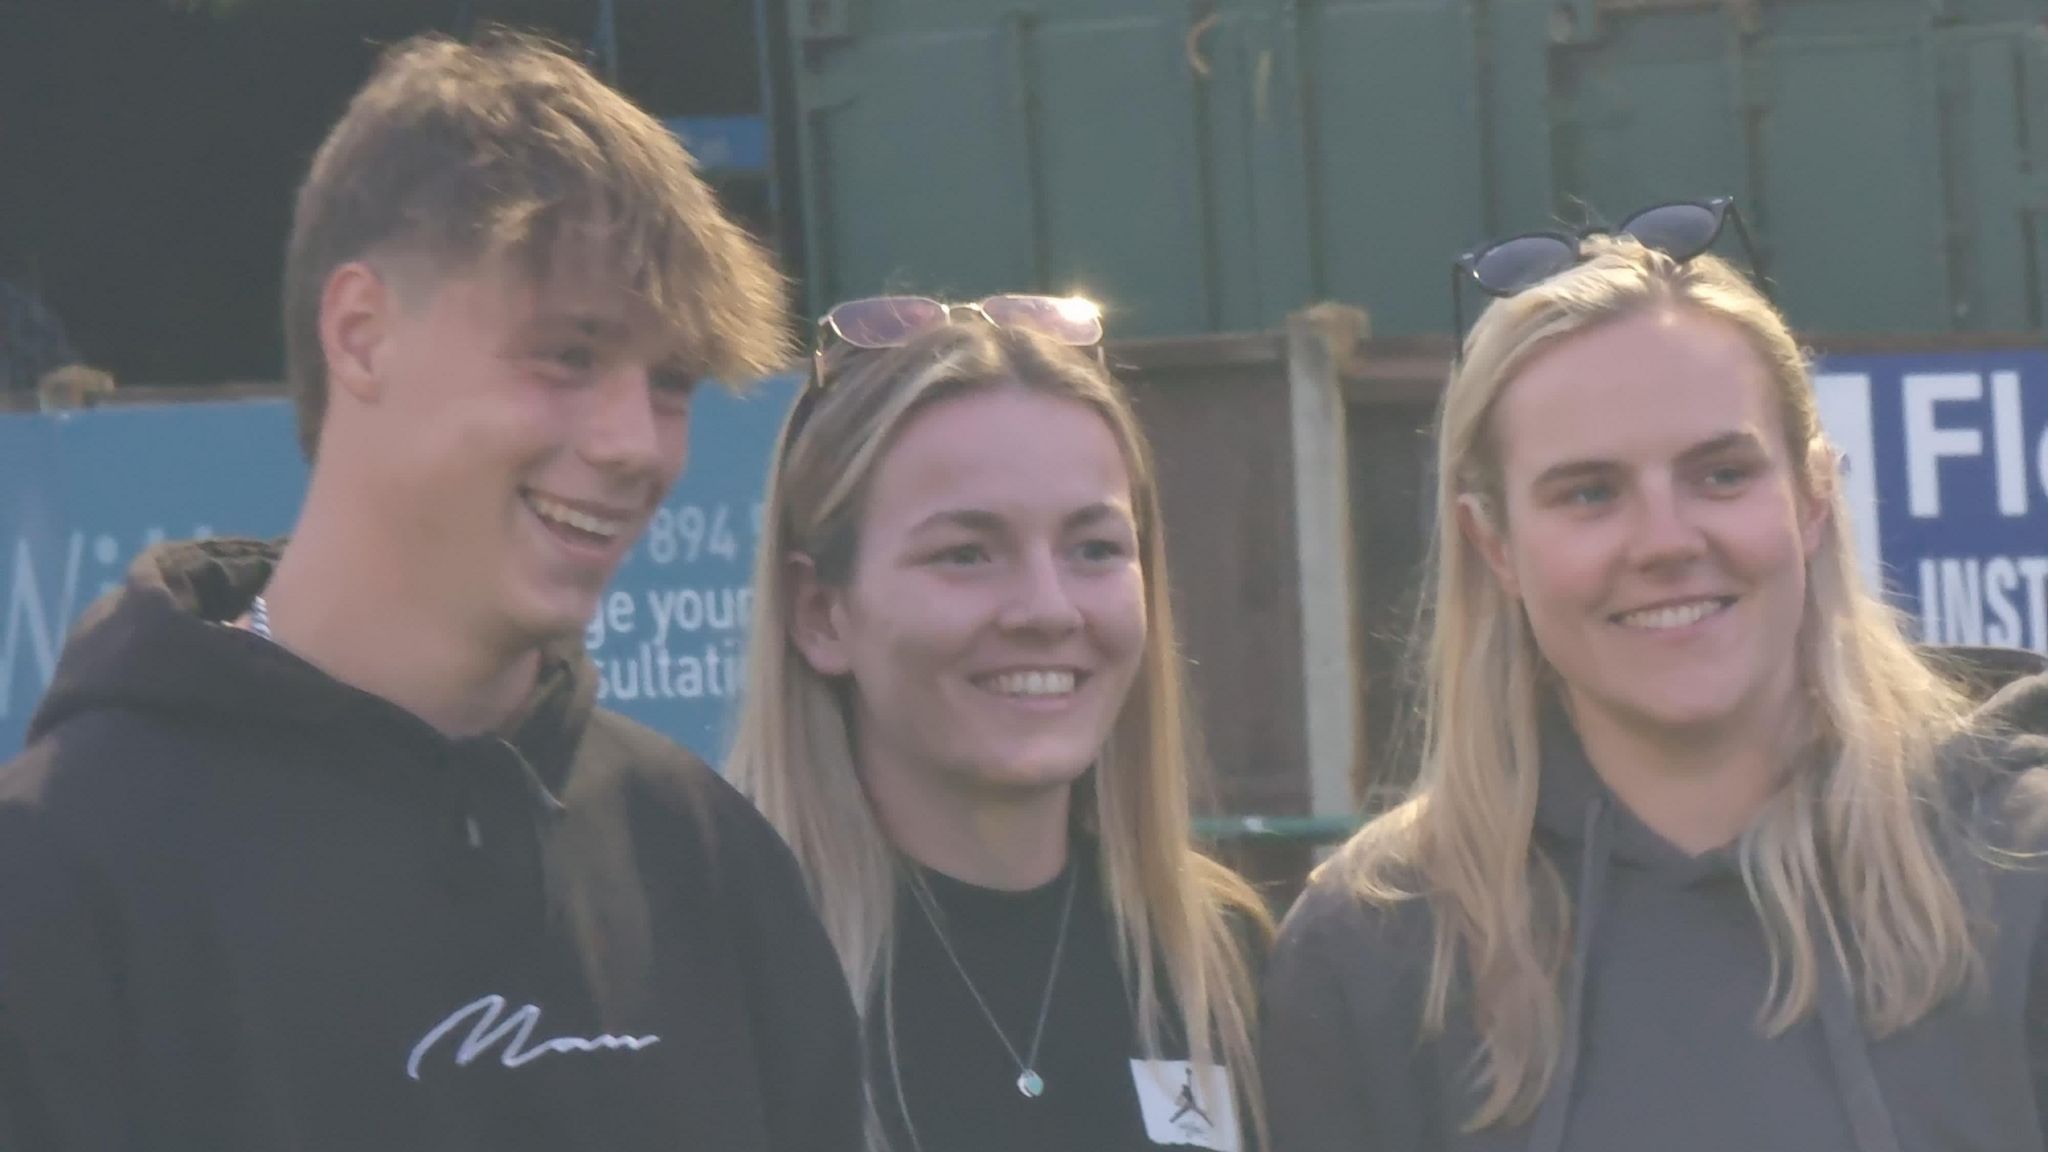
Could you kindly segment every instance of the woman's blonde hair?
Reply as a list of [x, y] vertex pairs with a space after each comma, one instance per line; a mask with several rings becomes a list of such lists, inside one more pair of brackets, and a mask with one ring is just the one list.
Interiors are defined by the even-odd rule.
[[1781, 316], [1743, 275], [1711, 254], [1682, 263], [1628, 240], [1593, 240], [1586, 261], [1490, 308], [1473, 329], [1443, 400], [1438, 433], [1434, 602], [1425, 625], [1423, 757], [1417, 782], [1404, 802], [1363, 829], [1344, 850], [1339, 866], [1362, 898], [1381, 905], [1421, 895], [1435, 911], [1433, 959], [1424, 1011], [1425, 1029], [1442, 1031], [1455, 979], [1469, 979], [1482, 1050], [1477, 1070], [1483, 1095], [1472, 1129], [1529, 1118], [1558, 1066], [1563, 1025], [1559, 984], [1569, 952], [1570, 901], [1555, 864], [1532, 844], [1539, 777], [1539, 728], [1552, 675], [1523, 615], [1455, 524], [1460, 499], [1476, 495], [1505, 532], [1500, 447], [1491, 417], [1500, 396], [1534, 355], [1575, 333], [1654, 309], [1678, 309], [1739, 328], [1762, 358], [1775, 389], [1794, 478], [1827, 512], [1811, 557], [1796, 659], [1811, 743], [1794, 753], [1799, 767], [1740, 841], [1741, 870], [1769, 939], [1773, 976], [1758, 1019], [1775, 1036], [1815, 1007], [1822, 963], [1856, 973], [1859, 1011], [1879, 1036], [1913, 1022], [1967, 982], [1977, 969], [1970, 917], [1944, 862], [1944, 843], [1928, 814], [1939, 809], [1936, 749], [1961, 727], [1966, 707], [1959, 693], [1913, 651], [1894, 612], [1864, 585], [1805, 357]]
[[[1220, 1054], [1253, 1126], [1263, 1134], [1264, 1115], [1255, 1062], [1255, 983], [1246, 949], [1270, 939], [1271, 917], [1248, 884], [1192, 847], [1188, 781], [1198, 746], [1189, 719], [1169, 592], [1159, 496], [1149, 450], [1126, 396], [1092, 356], [1019, 331], [961, 322], [919, 337], [900, 349], [850, 354], [801, 426], [787, 425], [762, 517], [745, 700], [737, 724], [728, 774], [761, 808], [794, 849], [866, 1023], [878, 996], [886, 1002], [901, 861], [875, 816], [857, 772], [840, 685], [815, 673], [790, 640], [791, 556], [807, 556], [827, 585], [851, 579], [866, 496], [877, 467], [903, 428], [921, 411], [952, 397], [994, 388], [1019, 388], [1084, 404], [1101, 416], [1122, 450], [1131, 486], [1149, 629], [1135, 680], [1095, 765], [1074, 790], [1074, 819], [1100, 837], [1103, 879], [1126, 984], [1133, 987], [1143, 1042], [1156, 1050], [1166, 1032], [1163, 990], [1184, 1017], [1171, 1025], [1199, 1062]], [[870, 1143], [881, 1139], [870, 1107]]]

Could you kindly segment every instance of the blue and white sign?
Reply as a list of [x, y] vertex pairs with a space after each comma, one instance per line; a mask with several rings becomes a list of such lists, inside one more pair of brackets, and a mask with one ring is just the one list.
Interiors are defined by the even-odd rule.
[[[48, 684], [70, 625], [92, 600], [117, 586], [139, 550], [160, 539], [215, 535], [277, 537], [290, 531], [307, 481], [287, 400], [108, 408], [60, 414], [0, 414], [0, 666], [0, 761], [21, 748], [30, 715]], [[602, 673], [600, 700], [716, 762], [743, 678], [743, 638], [751, 603], [751, 570], [766, 471], [778, 429], [799, 384], [795, 377], [775, 377], [740, 395], [708, 387], [696, 399], [689, 467], [608, 591], [584, 638]]]
[[1913, 614], [1928, 642], [2018, 646], [2048, 653], [2048, 351], [2024, 350], [1828, 358], [1815, 382], [1828, 434], [1847, 457], [1846, 481], [1866, 573], [1883, 576], [1896, 602]]
[[[1816, 378], [1824, 424], [1848, 460], [1844, 477], [1863, 561], [1932, 642], [2023, 646], [2048, 653], [2048, 351], [2026, 350], [1828, 358]], [[157, 538], [213, 534], [272, 536], [288, 532], [306, 482], [286, 401], [278, 400], [105, 409], [57, 415], [0, 414], [0, 759], [19, 749], [31, 710], [47, 685], [69, 625], [92, 599], [116, 585], [135, 553]], [[760, 498], [774, 438], [799, 381], [782, 376], [737, 397], [715, 389], [700, 394], [689, 469], [632, 554], [585, 634], [602, 674], [601, 700], [716, 761], [741, 684]]]

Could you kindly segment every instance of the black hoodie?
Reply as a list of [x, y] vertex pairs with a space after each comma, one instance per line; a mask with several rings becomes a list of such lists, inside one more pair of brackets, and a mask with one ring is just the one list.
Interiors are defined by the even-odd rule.
[[452, 741], [394, 704], [341, 684], [267, 640], [217, 622], [236, 618], [268, 577], [276, 552], [252, 541], [160, 546], [137, 561], [125, 589], [95, 606], [73, 634], [20, 758], [0, 769], [0, 1149], [450, 1152], [489, 1149], [841, 1152], [859, 1145], [857, 1024], [843, 978], [788, 850], [748, 803], [699, 760], [653, 732], [593, 706], [594, 672], [577, 646], [550, 653], [533, 697], [504, 735]]

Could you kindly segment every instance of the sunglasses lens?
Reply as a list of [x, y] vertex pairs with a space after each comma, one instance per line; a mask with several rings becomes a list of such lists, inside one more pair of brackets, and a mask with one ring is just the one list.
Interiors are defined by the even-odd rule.
[[1631, 218], [1619, 231], [1635, 238], [1646, 247], [1660, 251], [1677, 260], [1688, 260], [1706, 251], [1717, 237], [1721, 223], [1721, 214], [1708, 206], [1699, 204], [1672, 204], [1649, 209]]
[[1537, 235], [1507, 239], [1483, 251], [1472, 264], [1473, 275], [1483, 289], [1497, 296], [1507, 296], [1523, 291], [1569, 267], [1576, 261], [1577, 253], [1575, 246], [1557, 237]]
[[981, 306], [990, 320], [1001, 327], [1027, 329], [1066, 345], [1077, 347], [1090, 347], [1101, 341], [1104, 332], [1100, 308], [1091, 301], [1078, 297], [1056, 297], [1029, 295], [1002, 295], [989, 298]]
[[903, 296], [888, 296], [849, 301], [835, 306], [827, 316], [846, 343], [865, 349], [880, 349], [900, 346], [916, 333], [944, 324], [947, 310], [938, 301], [923, 297]]

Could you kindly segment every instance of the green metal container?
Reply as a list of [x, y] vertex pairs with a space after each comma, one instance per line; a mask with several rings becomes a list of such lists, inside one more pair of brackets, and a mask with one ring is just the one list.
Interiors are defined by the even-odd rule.
[[2037, 222], [2048, 186], [2048, 2], [2030, 0], [1076, 0], [789, 0], [809, 304], [904, 288], [967, 297], [1005, 289], [1083, 290], [1105, 301], [1119, 337], [1273, 328], [1301, 304], [1329, 297], [1367, 306], [1383, 334], [1447, 331], [1451, 257], [1488, 236], [1619, 217], [1655, 200], [1729, 193], [1757, 228], [1780, 301], [1804, 331], [1941, 333], [2037, 329], [2046, 243]]

